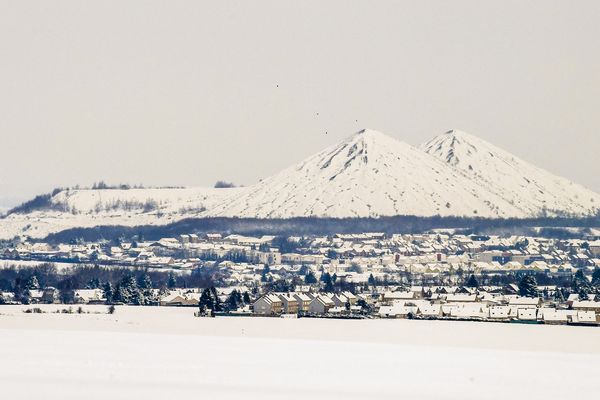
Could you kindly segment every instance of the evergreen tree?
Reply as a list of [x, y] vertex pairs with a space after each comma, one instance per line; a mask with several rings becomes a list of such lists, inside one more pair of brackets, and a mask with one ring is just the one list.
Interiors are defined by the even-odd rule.
[[333, 281], [331, 276], [329, 273], [325, 273], [324, 275], [323, 273], [323, 278], [324, 286], [323, 290], [326, 292], [333, 292], [334, 290]]
[[[154, 304], [157, 300], [155, 293], [152, 288], [152, 281], [148, 274], [145, 273], [139, 277], [138, 282], [138, 290], [139, 294], [136, 295], [137, 301], [142, 305], [150, 305]], [[134, 304], [137, 304], [135, 300], [134, 299]]]
[[171, 272], [168, 279], [167, 286], [170, 289], [172, 289], [177, 287], [177, 283], [175, 275]]
[[554, 294], [554, 300], [559, 303], [563, 303], [565, 299], [564, 298], [562, 291], [560, 288], [557, 288], [557, 289]]
[[589, 297], [587, 292], [582, 288], [579, 293], [579, 300], [581, 301], [585, 301], [589, 300]]
[[103, 288], [103, 293], [104, 297], [106, 300], [106, 302], [111, 303], [113, 302], [113, 297], [114, 293], [113, 288], [111, 283], [107, 281], [104, 285]]
[[525, 275], [521, 280], [518, 285], [519, 289], [519, 295], [525, 297], [537, 297], [539, 296], [537, 288], [537, 283], [535, 277], [529, 275]]
[[88, 283], [86, 286], [86, 288], [91, 289], [97, 289], [101, 287], [100, 280], [97, 278], [92, 278]]
[[600, 268], [595, 268], [595, 269], [592, 275], [592, 285], [597, 288], [600, 288]]
[[211, 292], [209, 288], [205, 288], [207, 289], [204, 289], [200, 297], [199, 301], [199, 305], [200, 313], [202, 314], [206, 314], [209, 310], [213, 311], [214, 309], [214, 303], [213, 298]]
[[270, 269], [268, 265], [266, 264], [265, 264], [261, 274], [261, 281], [264, 282], [268, 282], [269, 280], [268, 274], [270, 273]]
[[137, 284], [139, 288], [144, 289], [152, 289], [152, 281], [148, 274], [144, 273], [138, 279], [138, 280]]
[[474, 274], [471, 274], [468, 280], [467, 281], [466, 286], [472, 288], [476, 288], [480, 285], [479, 284]]
[[368, 280], [368, 284], [373, 286], [373, 285], [377, 284], [376, 283], [375, 279], [372, 273], [369, 276]]
[[304, 279], [305, 283], [309, 285], [318, 283], [317, 282], [317, 280], [313, 272], [311, 271], [310, 271], [305, 275]]
[[234, 311], [238, 309], [243, 303], [241, 294], [235, 289], [230, 293], [230, 294], [227, 299], [227, 309], [231, 311]]
[[26, 288], [30, 290], [35, 290], [40, 288], [40, 286], [37, 278], [35, 275], [31, 275], [33, 276], [30, 276], [26, 283]]
[[573, 277], [572, 287], [575, 291], [579, 291], [583, 288], [587, 293], [591, 289], [590, 286], [588, 279], [586, 278], [582, 269], [579, 269], [575, 274], [574, 279]]
[[244, 292], [243, 296], [243, 300], [244, 304], [249, 304], [251, 303], [251, 299], [249, 294], [246, 290], [246, 292]]
[[210, 289], [211, 294], [213, 298], [214, 310], [216, 312], [218, 312], [223, 311], [223, 307], [221, 302], [219, 298], [215, 287], [213, 285]]

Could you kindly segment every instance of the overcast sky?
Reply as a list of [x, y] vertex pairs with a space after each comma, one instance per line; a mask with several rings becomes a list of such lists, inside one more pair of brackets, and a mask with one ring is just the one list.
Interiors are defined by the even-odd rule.
[[539, 166], [600, 191], [599, 157], [600, 143], [600, 1], [409, 1], [110, 1], [95, 2], [69, 1], [0, 1], [0, 207], [58, 186], [87, 185], [102, 179], [110, 183], [206, 186], [221, 178], [247, 185], [278, 171], [367, 126], [414, 145], [456, 127], [493, 143]]

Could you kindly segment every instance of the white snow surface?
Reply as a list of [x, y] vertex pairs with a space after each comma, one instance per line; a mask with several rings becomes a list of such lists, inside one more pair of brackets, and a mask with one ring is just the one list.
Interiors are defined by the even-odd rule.
[[455, 130], [439, 136], [417, 148], [375, 131], [365, 129], [287, 169], [254, 185], [244, 188], [218, 189], [207, 188], [103, 190], [65, 190], [52, 197], [53, 210], [37, 210], [24, 214], [12, 214], [0, 220], [0, 240], [22, 235], [41, 239], [51, 233], [75, 227], [91, 227], [103, 225], [164, 225], [187, 218], [202, 217], [277, 218], [308, 217], [374, 217], [404, 215], [427, 216], [475, 216], [501, 218], [514, 217], [519, 218], [562, 215], [585, 216], [597, 213], [600, 205], [600, 195], [562, 178], [553, 175], [522, 160], [474, 136]]
[[312, 216], [321, 217], [372, 217], [402, 215], [430, 216], [435, 215], [456, 215], [504, 217], [517, 214], [518, 210], [504, 199], [486, 191], [459, 171], [450, 168], [444, 163], [414, 147], [373, 130], [362, 130], [341, 143], [331, 147], [280, 173], [259, 183], [243, 194], [213, 209], [210, 214], [228, 216], [254, 216], [262, 218], [278, 218]]
[[564, 215], [589, 215], [597, 212], [600, 205], [600, 195], [589, 190], [564, 178], [556, 176], [544, 170], [530, 164], [507, 152], [479, 138], [458, 130], [452, 130], [435, 138], [421, 146], [424, 151], [438, 158], [454, 168], [464, 173], [484, 189], [507, 201], [518, 210], [513, 216], [522, 217], [544, 214], [549, 216]]
[[[591, 397], [599, 390], [600, 355], [596, 328], [435, 321], [381, 320], [346, 321], [342, 320], [260, 318], [231, 318], [201, 319], [192, 317], [193, 308], [119, 307], [114, 315], [105, 315], [106, 307], [83, 307], [103, 314], [22, 314], [22, 306], [0, 307], [0, 337], [4, 343], [0, 368], [0, 386], [5, 397], [16, 400], [43, 399], [160, 399], [171, 398], [260, 399], [508, 399], [571, 398], [575, 395]], [[66, 306], [41, 306], [46, 311]]]

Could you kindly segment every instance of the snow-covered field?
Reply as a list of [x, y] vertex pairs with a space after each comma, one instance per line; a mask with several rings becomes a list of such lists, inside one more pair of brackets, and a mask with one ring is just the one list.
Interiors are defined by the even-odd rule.
[[[3, 397], [14, 399], [107, 399], [141, 398], [148, 399], [182, 398], [249, 399], [376, 399], [380, 398], [439, 399], [571, 398], [577, 394], [592, 397], [600, 388], [600, 329], [590, 328], [434, 321], [382, 320], [345, 321], [341, 320], [258, 318], [231, 318], [199, 319], [192, 316], [194, 309], [118, 307], [115, 315], [108, 315], [104, 306], [84, 307], [90, 311], [105, 314], [23, 314], [24, 306], [2, 306], [0, 310], [0, 386]], [[41, 306], [45, 311], [66, 308], [62, 306]]]

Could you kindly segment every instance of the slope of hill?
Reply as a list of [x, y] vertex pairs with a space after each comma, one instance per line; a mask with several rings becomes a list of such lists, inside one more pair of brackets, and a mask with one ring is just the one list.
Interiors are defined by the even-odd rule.
[[465, 174], [486, 190], [507, 201], [520, 211], [514, 216], [533, 216], [540, 215], [557, 216], [572, 215], [577, 216], [595, 214], [600, 206], [600, 195], [570, 181], [534, 166], [503, 150], [475, 136], [456, 130], [451, 130], [422, 145], [421, 150], [445, 162], [453, 168]]
[[91, 227], [103, 225], [137, 226], [142, 225], [163, 225], [178, 221], [184, 218], [202, 217], [208, 209], [230, 197], [237, 195], [244, 188], [225, 188], [221, 189], [205, 188], [155, 188], [153, 189], [92, 189], [64, 190], [45, 196], [38, 206], [25, 213], [19, 212], [10, 214], [0, 220], [0, 239], [8, 239], [17, 236], [28, 236], [41, 239], [49, 234], [76, 227]]
[[372, 130], [363, 130], [346, 139], [269, 178], [246, 188], [212, 189], [204, 188], [156, 189], [108, 189], [64, 190], [36, 198], [20, 210], [0, 219], [0, 240], [22, 235], [38, 238], [70, 228], [120, 225], [131, 227], [146, 225], [166, 225], [188, 218], [220, 217], [253, 218], [331, 217], [340, 218], [396, 216], [444, 216], [506, 218], [526, 218], [548, 216], [591, 216], [599, 211], [600, 195], [531, 165], [480, 139], [459, 131], [450, 131], [417, 148]]
[[249, 190], [209, 211], [209, 215], [236, 217], [280, 218], [299, 217], [372, 217], [398, 215], [415, 215], [419, 216], [442, 215], [484, 216], [489, 217], [524, 216], [519, 210], [504, 199], [483, 189], [463, 174], [416, 148], [373, 130], [362, 130], [345, 140], [255, 185]]

